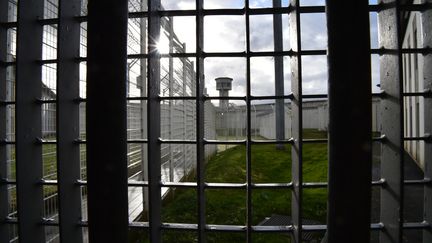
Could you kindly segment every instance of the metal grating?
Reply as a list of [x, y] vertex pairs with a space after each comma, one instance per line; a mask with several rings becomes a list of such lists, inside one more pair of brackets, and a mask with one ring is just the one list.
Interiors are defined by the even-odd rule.
[[[306, 99], [327, 98], [327, 94], [303, 94], [303, 58], [327, 55], [332, 59], [332, 50], [352, 53], [351, 44], [338, 45], [329, 40], [329, 50], [311, 50], [302, 48], [302, 14], [325, 13], [325, 6], [303, 6], [299, 0], [292, 0], [282, 6], [280, 1], [274, 0], [270, 7], [255, 8], [246, 0], [242, 8], [206, 9], [204, 0], [196, 0], [192, 10], [165, 10], [160, 1], [91, 1], [87, 11], [87, 0], [30, 1], [0, 0], [0, 218], [0, 242], [63, 242], [127, 242], [127, 230], [134, 229], [149, 233], [151, 242], [161, 242], [164, 232], [181, 230], [197, 232], [197, 242], [206, 242], [207, 234], [213, 232], [236, 232], [246, 235], [246, 242], [253, 242], [253, 232], [289, 232], [293, 242], [301, 242], [304, 232], [326, 231], [327, 225], [310, 225], [302, 219], [303, 191], [309, 188], [329, 188], [329, 209], [341, 199], [358, 196], [370, 201], [370, 185], [349, 176], [357, 172], [364, 179], [370, 180], [370, 161], [365, 161], [366, 167], [352, 167], [347, 179], [335, 173], [344, 167], [337, 156], [343, 146], [334, 141], [344, 142], [350, 139], [337, 127], [331, 127], [343, 116], [336, 111], [341, 102], [332, 103], [332, 99], [343, 99], [357, 108], [362, 107], [374, 97], [380, 98], [382, 135], [369, 141], [381, 142], [381, 180], [372, 181], [373, 186], [380, 188], [381, 213], [379, 222], [370, 224], [370, 208], [357, 207], [361, 220], [343, 225], [360, 234], [348, 242], [369, 240], [370, 230], [379, 232], [379, 242], [404, 242], [410, 231], [422, 230], [422, 242], [431, 242], [431, 156], [430, 137], [431, 81], [431, 2], [427, 0], [410, 2], [386, 0], [356, 8], [355, 4], [346, 7], [362, 17], [377, 12], [379, 20], [379, 48], [370, 49], [363, 45], [366, 56], [379, 54], [381, 94], [370, 94], [369, 70], [370, 60], [363, 60], [353, 71], [364, 72], [365, 89], [359, 90], [352, 87], [343, 87], [337, 74], [340, 67], [330, 61], [329, 85], [330, 132], [329, 141], [303, 139], [303, 104]], [[207, 95], [205, 91], [205, 58], [243, 57], [246, 61], [245, 95], [221, 98]], [[290, 144], [292, 148], [292, 181], [288, 183], [259, 184], [252, 181], [252, 144]], [[242, 183], [206, 183], [205, 178], [205, 160], [220, 144], [246, 145], [246, 180]], [[253, 225], [252, 193], [261, 188], [277, 188], [292, 194], [292, 224], [285, 227]], [[209, 225], [206, 221], [206, 191], [217, 188], [225, 191], [235, 188], [246, 190], [246, 225]], [[245, 19], [245, 51], [205, 52], [204, 19], [211, 16], [236, 16]], [[251, 62], [255, 57], [274, 57], [275, 68], [289, 57], [291, 76], [291, 94], [285, 94], [280, 83], [274, 95], [253, 96]], [[277, 24], [282, 14], [289, 16], [290, 51], [275, 43], [275, 51], [251, 51], [251, 16], [272, 15]], [[276, 104], [275, 121], [283, 114], [285, 99], [291, 102], [291, 135], [263, 141], [254, 139], [253, 114], [256, 109], [254, 102], [273, 99]], [[216, 140], [216, 128], [210, 121], [215, 113], [211, 102], [220, 99], [245, 101], [245, 140]], [[162, 222], [161, 214], [163, 198], [170, 188], [191, 188], [197, 191], [197, 222], [193, 224]], [[303, 147], [304, 143], [328, 143], [330, 151], [330, 183], [304, 182], [302, 177]], [[408, 222], [404, 215], [404, 188], [408, 185], [422, 186], [424, 191], [423, 221]], [[173, 17], [195, 17], [195, 50], [189, 53], [173, 31]], [[404, 176], [405, 153], [423, 163], [424, 179], [407, 181]], [[134, 187], [140, 189], [138, 200], [140, 209], [149, 211], [147, 222], [136, 222], [131, 217], [130, 196]], [[330, 242], [338, 237], [336, 211], [329, 210], [327, 235]], [[369, 135], [370, 127], [359, 120], [351, 119], [353, 127], [359, 127], [357, 133], [350, 134], [352, 140]], [[327, 18], [348, 18], [333, 1], [327, 1]], [[365, 45], [367, 33], [359, 30], [368, 24], [365, 17], [352, 32], [360, 37], [354, 43]], [[113, 75], [92, 68], [105, 64], [108, 70], [115, 61], [127, 67], [111, 70]], [[156, 49], [163, 37], [168, 45], [168, 53], [161, 53]], [[340, 188], [341, 181], [349, 188], [359, 188], [361, 195], [355, 195]], [[196, 181], [184, 182], [181, 178], [196, 170]], [[422, 27], [413, 32], [407, 31], [414, 20]], [[341, 216], [347, 220], [354, 214], [346, 209]], [[117, 213], [108, 219], [99, 216], [108, 211]], [[107, 36], [105, 44], [99, 45], [98, 34]], [[281, 40], [278, 30], [282, 27], [275, 25], [275, 39]], [[365, 149], [359, 158], [371, 156], [370, 150]], [[329, 29], [338, 28], [337, 22], [329, 22]], [[335, 38], [340, 38], [343, 32], [331, 31]], [[96, 82], [104, 76], [105, 85]], [[416, 39], [407, 40], [410, 32]], [[366, 114], [372, 105], [367, 103]], [[420, 118], [425, 122], [415, 125]], [[350, 148], [360, 148], [357, 143]], [[114, 24], [107, 29], [107, 22]]]

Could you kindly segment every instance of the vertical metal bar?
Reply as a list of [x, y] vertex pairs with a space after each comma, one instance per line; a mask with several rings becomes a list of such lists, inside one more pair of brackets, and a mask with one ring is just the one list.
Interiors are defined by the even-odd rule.
[[[87, 160], [89, 236], [90, 242], [127, 242], [128, 225], [127, 161], [127, 147], [126, 143], [127, 135], [126, 110], [127, 44], [128, 1], [114, 1], [94, 0], [88, 2], [88, 38], [87, 107], [86, 111], [87, 125]], [[110, 217], [102, 217], [108, 213]]]
[[[421, 23], [423, 30], [423, 47], [432, 46], [432, 9], [428, 9], [423, 12], [421, 16]], [[432, 90], [432, 54], [428, 54], [423, 56], [423, 76], [424, 88], [427, 89]], [[424, 186], [424, 220], [430, 224], [432, 223], [432, 187], [429, 183]], [[424, 118], [424, 135], [428, 134], [432, 134], [432, 98], [423, 98], [424, 106], [424, 112], [423, 110]], [[432, 178], [432, 142], [424, 142], [424, 172], [425, 178]], [[423, 230], [423, 243], [432, 242], [432, 228], [430, 227]], [[432, 0], [426, 0], [425, 2], [432, 4]]]
[[[0, 144], [0, 242], [9, 242], [8, 227], [4, 220], [8, 215], [8, 207], [9, 203], [8, 194], [8, 185], [3, 181], [7, 178], [8, 172], [7, 159], [7, 145], [3, 144]], [[0, 26], [0, 63], [7, 61], [7, 46], [8, 42], [7, 35], [7, 28]], [[0, 104], [0, 139], [7, 139], [7, 106], [3, 104]], [[7, 91], [6, 66], [0, 64], [0, 101], [7, 101]], [[0, 0], [0, 23], [4, 23], [8, 21], [8, 0]]]
[[[174, 94], [174, 61], [172, 56], [170, 56], [169, 59], [168, 75], [169, 91], [169, 97], [172, 97]], [[174, 118], [174, 101], [170, 99], [169, 102], [168, 112], [169, 114], [168, 118], [169, 130], [169, 139], [174, 139], [174, 124], [173, 126]], [[168, 27], [168, 31], [169, 37], [168, 35], [169, 45], [169, 53], [174, 53], [174, 41], [173, 22], [173, 18], [171, 15], [168, 19], [168, 25], [165, 25]], [[175, 144], [169, 144], [169, 180], [174, 182], [174, 148]]]
[[[147, 96], [147, 58], [140, 58], [140, 74], [139, 78], [140, 86], [140, 95], [143, 97]], [[140, 53], [147, 53], [147, 18], [140, 18]], [[142, 181], [148, 181], [148, 148], [147, 144], [141, 144], [141, 155]], [[147, 101], [142, 99], [141, 104], [141, 125], [142, 137], [140, 138], [147, 139]], [[149, 210], [149, 205], [148, 188], [144, 186], [142, 190], [143, 194], [143, 211], [148, 212]], [[140, 0], [141, 11], [148, 11], [147, 0]]]
[[80, 15], [81, 4], [81, 0], [59, 0], [59, 13], [57, 62], [57, 152], [57, 168], [58, 174], [59, 208], [60, 236], [61, 242], [68, 243], [78, 243], [83, 242], [82, 231], [78, 224], [81, 218], [81, 192], [80, 188], [75, 182], [80, 179], [80, 148], [78, 143], [74, 143], [75, 139], [79, 138], [79, 105], [75, 101], [79, 96], [79, 63], [74, 60], [79, 57], [80, 41], [80, 23], [73, 18]]
[[[372, 143], [372, 123], [371, 68], [368, 1], [347, 1], [327, 0], [326, 4], [328, 39], [328, 54], [329, 76], [328, 84], [329, 100], [329, 171], [327, 233], [329, 242], [370, 242], [370, 219], [372, 155], [371, 151]], [[345, 54], [347, 49], [351, 49], [349, 55]]]
[[42, 58], [42, 39], [43, 27], [37, 21], [43, 14], [43, 1], [18, 1], [18, 8], [17, 43], [16, 86], [16, 161], [17, 185], [18, 227], [20, 242], [31, 242], [40, 243], [45, 242], [45, 234], [44, 227], [40, 223], [44, 211], [43, 188], [38, 183], [41, 179], [43, 175], [42, 150], [41, 146], [36, 144], [36, 139], [41, 137], [41, 105], [36, 102], [36, 99], [41, 97], [42, 92], [41, 77], [41, 66], [36, 62]]
[[299, 0], [290, 0], [290, 6], [292, 6], [293, 10], [290, 14], [289, 19], [291, 46], [292, 50], [296, 53], [291, 58], [291, 86], [293, 97], [291, 104], [292, 123], [291, 121], [292, 138], [295, 140], [291, 147], [292, 159], [292, 181], [293, 185], [292, 194], [292, 222], [294, 229], [294, 242], [298, 243], [302, 241], [302, 180], [303, 182], [302, 173], [302, 153], [303, 147], [302, 140], [303, 136], [302, 132], [303, 128], [302, 121], [303, 117], [302, 112], [302, 67], [301, 46], [300, 12], [299, 9], [300, 4]]
[[381, 82], [380, 86], [386, 95], [381, 99], [382, 132], [386, 137], [386, 141], [382, 144], [381, 161], [381, 177], [387, 181], [381, 192], [381, 220], [385, 228], [380, 235], [380, 243], [395, 242], [402, 242], [403, 204], [403, 121], [402, 72], [401, 63], [402, 63], [400, 31], [400, 12], [398, 0], [385, 0], [380, 3], [386, 6], [378, 15], [380, 48], [381, 47], [392, 51], [385, 54], [380, 57], [380, 72]]
[[[252, 145], [251, 141], [252, 137], [251, 130], [251, 98], [251, 60], [249, 54], [246, 58], [246, 122], [246, 165], [247, 199], [246, 205], [247, 207], [247, 211], [246, 215], [247, 219], [247, 242], [250, 243], [253, 241], [252, 230], [253, 209], [252, 197], [253, 193], [252, 184]], [[246, 46], [246, 53], [250, 53], [251, 51], [250, 21], [250, 4], [249, 0], [245, 0], [245, 12]], [[255, 124], [257, 121], [255, 118]]]
[[[188, 60], [187, 58], [183, 58], [181, 59], [182, 63], [182, 96], [186, 96], [187, 83], [188, 67]], [[187, 109], [186, 102], [190, 102], [185, 100], [183, 102], [183, 110], [182, 108], [183, 114], [183, 139], [188, 139], [187, 134]], [[187, 148], [186, 144], [182, 144], [183, 154], [183, 172], [185, 177], [187, 174], [187, 167], [186, 163], [187, 159], [186, 155], [187, 153]], [[186, 43], [182, 43], [182, 49], [183, 53], [186, 53]]]
[[[275, 102], [276, 137], [277, 142], [285, 139], [285, 118], [284, 103], [284, 99], [277, 99]], [[275, 96], [284, 96], [284, 56], [274, 56], [275, 80]], [[273, 14], [273, 24], [274, 46], [274, 52], [283, 52], [283, 37], [282, 18], [282, 14]], [[273, 0], [273, 8], [281, 8], [281, 0]], [[284, 149], [284, 144], [278, 144], [276, 148]]]
[[196, 50], [197, 54], [196, 91], [196, 131], [197, 149], [196, 154], [197, 168], [198, 202], [198, 242], [206, 243], [206, 239], [205, 230], [206, 226], [205, 195], [205, 172], [204, 133], [204, 97], [203, 93], [205, 84], [204, 79], [204, 58], [202, 57], [204, 45], [203, 33], [204, 31], [203, 0], [196, 0], [197, 13], [196, 20]]
[[161, 21], [158, 12], [161, 8], [160, 0], [148, 1], [149, 18], [148, 21], [148, 78], [148, 114], [152, 114], [147, 116], [148, 132], [148, 159], [149, 198], [149, 213], [150, 235], [150, 241], [156, 243], [161, 242], [161, 208], [162, 206], [160, 181], [161, 183], [161, 145], [158, 140], [160, 137], [161, 124], [160, 117], [160, 102], [158, 98], [160, 91], [160, 55], [156, 47], [160, 37], [160, 27]]

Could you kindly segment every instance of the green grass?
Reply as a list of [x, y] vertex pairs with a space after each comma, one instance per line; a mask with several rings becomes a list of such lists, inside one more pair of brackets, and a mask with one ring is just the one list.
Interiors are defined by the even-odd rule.
[[[206, 201], [206, 224], [246, 225], [247, 198], [245, 189], [206, 189], [205, 193]], [[291, 146], [286, 146], [284, 150], [276, 149], [275, 145], [252, 145], [252, 163], [251, 167], [252, 179], [253, 183], [291, 182]], [[206, 182], [217, 182], [244, 183], [246, 179], [246, 150], [244, 146], [237, 146], [218, 153], [207, 162], [205, 178]], [[252, 189], [252, 224], [256, 225], [273, 214], [291, 215], [291, 189]], [[191, 223], [197, 223], [197, 189], [176, 189], [171, 195], [164, 200], [162, 210], [162, 222]], [[305, 182], [321, 182], [327, 180], [327, 144], [304, 144], [303, 159], [303, 178]], [[325, 223], [327, 193], [326, 189], [303, 189], [303, 217]], [[224, 243], [237, 242], [245, 242], [245, 233], [224, 233], [212, 232], [207, 234], [207, 241]], [[197, 233], [180, 233], [163, 231], [163, 242], [177, 242], [182, 243], [197, 242]], [[269, 243], [290, 242], [289, 234], [257, 234], [253, 233], [253, 242], [264, 242]], [[305, 138], [326, 138], [326, 133], [311, 130], [307, 130], [303, 133]], [[131, 239], [131, 242], [142, 242], [138, 240]]]
[[[52, 144], [42, 145], [42, 153], [43, 171], [44, 179], [57, 179], [56, 173], [57, 169], [56, 149], [56, 145]], [[11, 152], [11, 159], [12, 163], [10, 165], [10, 175], [11, 175], [9, 179], [16, 180], [16, 166], [15, 147], [12, 147]], [[57, 193], [57, 186], [43, 186], [44, 197], [47, 197], [53, 194]], [[12, 189], [10, 195], [9, 199], [11, 204], [10, 207], [15, 209], [16, 205], [16, 189]]]

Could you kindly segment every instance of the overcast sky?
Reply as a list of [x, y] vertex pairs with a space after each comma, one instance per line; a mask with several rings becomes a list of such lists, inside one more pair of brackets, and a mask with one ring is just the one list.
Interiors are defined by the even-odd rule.
[[[246, 44], [245, 27], [245, 16], [205, 16], [204, 21], [204, 52], [228, 52], [245, 51]], [[247, 93], [245, 89], [246, 77], [246, 58], [206, 58], [204, 63], [207, 92], [212, 96], [217, 96], [218, 92], [215, 88], [215, 78], [224, 76], [233, 77], [233, 88], [229, 96], [243, 96]], [[303, 94], [316, 94], [327, 93], [327, 65], [326, 56], [304, 56], [302, 60], [303, 70]], [[322, 50], [327, 48], [326, 22], [324, 13], [317, 14], [301, 14], [301, 28], [302, 50]], [[274, 95], [274, 59], [270, 57], [251, 58], [251, 91], [253, 95]], [[273, 15], [250, 16], [251, 51], [273, 51]], [[186, 43], [187, 52], [195, 52], [195, 17], [174, 17], [174, 31], [181, 41]], [[204, 0], [205, 9], [218, 8], [244, 8], [244, 0]], [[195, 0], [162, 0], [163, 7], [168, 10], [177, 9], [195, 9]], [[372, 59], [372, 76], [373, 82], [372, 87], [374, 92], [378, 92], [379, 88], [375, 86], [379, 83], [379, 69], [378, 56], [374, 55]], [[378, 48], [377, 31], [377, 21], [376, 14], [372, 13], [370, 18], [371, 24], [371, 48]], [[290, 64], [289, 57], [284, 57], [285, 94], [290, 94]], [[289, 34], [288, 15], [283, 15], [283, 40], [284, 50], [289, 50]], [[272, 0], [250, 0], [251, 8], [272, 7]], [[301, 5], [323, 5], [325, 1], [321, 0], [303, 0]], [[288, 0], [282, 0], [282, 6], [288, 6]], [[372, 0], [371, 4], [377, 1]]]

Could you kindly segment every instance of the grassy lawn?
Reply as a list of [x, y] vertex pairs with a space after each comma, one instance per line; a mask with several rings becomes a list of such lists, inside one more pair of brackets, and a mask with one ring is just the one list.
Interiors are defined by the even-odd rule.
[[[56, 156], [56, 145], [52, 144], [42, 145], [42, 153], [43, 171], [44, 179], [57, 179], [56, 173], [57, 169]], [[12, 147], [10, 153], [11, 151], [11, 163], [9, 168], [10, 172], [10, 179], [16, 180], [16, 166], [15, 153], [15, 149], [16, 148]], [[57, 186], [43, 186], [44, 194], [45, 197], [49, 196], [57, 192]], [[16, 189], [11, 189], [10, 194], [10, 199], [9, 199], [11, 203], [10, 207], [15, 209], [16, 205]]]
[[[246, 225], [246, 190], [240, 189], [206, 189], [206, 224]], [[286, 146], [285, 150], [277, 150], [274, 145], [253, 145], [252, 150], [252, 162], [251, 169], [253, 183], [291, 182], [291, 146]], [[218, 153], [207, 162], [205, 178], [207, 182], [217, 182], [244, 183], [246, 179], [246, 150], [244, 146], [237, 146]], [[252, 224], [257, 225], [272, 214], [291, 215], [291, 189], [253, 189], [252, 194]], [[197, 193], [195, 189], [177, 189], [163, 201], [162, 222], [191, 223], [197, 223]], [[303, 159], [303, 178], [305, 182], [321, 182], [327, 180], [327, 144], [304, 144]], [[326, 218], [326, 207], [327, 189], [303, 189], [303, 217], [324, 223]], [[207, 241], [224, 243], [235, 242], [246, 242], [245, 233], [224, 233], [212, 232], [207, 234]], [[163, 242], [197, 242], [197, 233], [163, 231]], [[273, 243], [284, 242], [290, 242], [289, 234], [257, 233], [253, 235], [253, 242]], [[323, 138], [327, 134], [307, 129], [303, 135], [307, 138]], [[132, 242], [141, 242], [136, 240], [131, 239]]]

